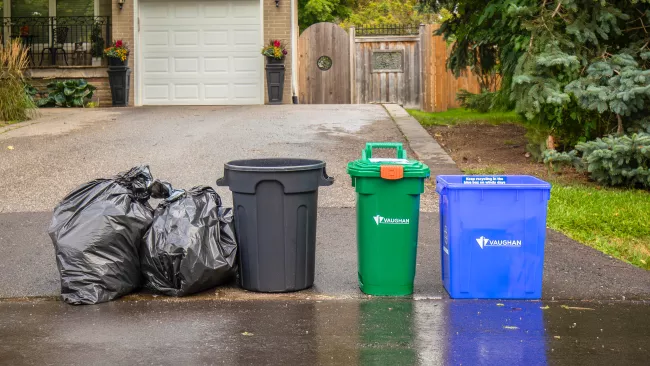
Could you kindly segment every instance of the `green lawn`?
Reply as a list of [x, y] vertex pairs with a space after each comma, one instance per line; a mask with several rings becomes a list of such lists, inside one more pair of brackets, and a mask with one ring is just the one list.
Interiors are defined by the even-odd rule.
[[406, 111], [410, 114], [424, 126], [441, 125], [453, 125], [463, 123], [476, 123], [478, 122], [496, 124], [505, 123], [516, 123], [521, 122], [521, 117], [514, 112], [499, 112], [481, 113], [468, 110], [460, 108], [462, 109], [451, 109], [445, 112], [431, 113], [411, 109]]
[[600, 188], [595, 186], [567, 185], [555, 183], [552, 189], [548, 215], [548, 226], [564, 234], [573, 239], [584, 243], [612, 256], [622, 259], [640, 267], [650, 270], [650, 195], [647, 191]]

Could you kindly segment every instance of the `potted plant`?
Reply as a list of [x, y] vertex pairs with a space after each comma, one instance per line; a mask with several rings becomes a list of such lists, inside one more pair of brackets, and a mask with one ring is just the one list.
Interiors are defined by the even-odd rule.
[[268, 45], [263, 48], [261, 53], [266, 57], [266, 73], [268, 98], [269, 104], [282, 104], [285, 71], [284, 60], [288, 52], [280, 40], [271, 40]]
[[92, 44], [91, 49], [92, 62], [92, 66], [102, 66], [102, 58], [104, 54], [105, 41], [102, 35], [102, 31], [100, 23], [94, 23], [91, 33], [91, 40]]
[[111, 89], [112, 101], [112, 106], [127, 106], [128, 104], [130, 84], [130, 75], [131, 71], [127, 62], [129, 51], [127, 47], [122, 40], [116, 40], [112, 45], [104, 50], [104, 54], [107, 58], [109, 67], [107, 71], [109, 75], [109, 84]]
[[127, 47], [122, 40], [115, 40], [112, 45], [104, 50], [104, 55], [108, 58], [109, 67], [124, 67], [127, 65], [127, 61], [129, 53], [128, 47]]

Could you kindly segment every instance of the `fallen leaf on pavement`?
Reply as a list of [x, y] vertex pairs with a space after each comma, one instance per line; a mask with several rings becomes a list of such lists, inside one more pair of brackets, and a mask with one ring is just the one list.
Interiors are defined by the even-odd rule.
[[555, 339], [561, 339], [561, 337], [559, 336], [554, 336]]
[[244, 332], [240, 334], [243, 334], [241, 335], [248, 336], [252, 336], [255, 334], [247, 332]]
[[595, 310], [594, 308], [578, 307], [574, 307], [565, 305], [561, 305], [561, 306], [563, 309], [572, 310]]
[[540, 309], [545, 310], [549, 309], [550, 308], [547, 304], [547, 306], [540, 307]]
[[12, 146], [7, 146], [7, 149], [10, 150], [14, 150], [14, 147]]

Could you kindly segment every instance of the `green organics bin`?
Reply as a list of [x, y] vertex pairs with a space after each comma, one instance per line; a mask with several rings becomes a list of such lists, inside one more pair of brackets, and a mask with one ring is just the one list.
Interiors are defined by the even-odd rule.
[[[361, 159], [349, 163], [347, 169], [357, 193], [358, 278], [360, 289], [367, 294], [381, 296], [404, 296], [412, 294], [415, 274], [417, 248], [420, 196], [424, 191], [424, 179], [430, 176], [430, 170], [424, 163], [409, 159], [401, 143], [383, 143], [367, 143]], [[372, 158], [373, 149], [396, 149], [396, 158]]]

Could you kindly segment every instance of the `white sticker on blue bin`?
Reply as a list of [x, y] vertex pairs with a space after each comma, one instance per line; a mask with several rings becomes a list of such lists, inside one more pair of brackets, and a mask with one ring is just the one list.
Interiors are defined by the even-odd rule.
[[507, 176], [463, 176], [462, 180], [462, 184], [479, 185], [503, 185], [507, 184]]
[[482, 236], [476, 239], [476, 241], [482, 250], [487, 247], [514, 247], [518, 248], [522, 246], [522, 240], [494, 240], [484, 237], [486, 236]]

